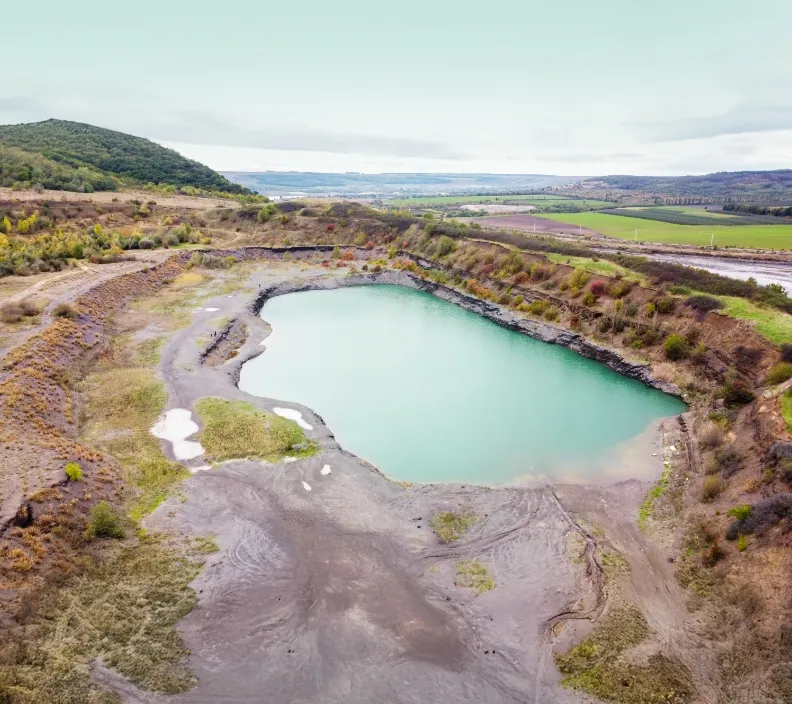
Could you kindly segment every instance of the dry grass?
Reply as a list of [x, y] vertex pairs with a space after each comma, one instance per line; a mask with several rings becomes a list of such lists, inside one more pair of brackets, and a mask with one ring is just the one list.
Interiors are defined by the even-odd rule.
[[456, 587], [469, 588], [475, 589], [479, 595], [495, 588], [496, 585], [487, 568], [478, 561], [470, 560], [459, 561], [456, 571], [455, 582]]
[[156, 363], [163, 338], [155, 338], [136, 345], [128, 338], [116, 338], [108, 356], [101, 361], [95, 373], [86, 378], [81, 389], [85, 400], [83, 433], [88, 441], [116, 457], [128, 473], [137, 495], [130, 508], [130, 515], [135, 521], [154, 510], [168, 494], [175, 482], [190, 475], [181, 465], [166, 458], [162, 453], [160, 441], [151, 435], [150, 430], [163, 411], [168, 398], [163, 385], [156, 377], [151, 367]]
[[642, 661], [634, 662], [625, 656], [631, 649], [645, 641], [651, 634], [643, 614], [634, 604], [626, 604], [608, 614], [592, 633], [580, 643], [565, 653], [556, 655], [556, 662], [563, 675], [562, 684], [567, 687], [583, 691], [607, 701], [629, 704], [649, 704], [653, 702], [664, 702], [680, 704], [691, 701], [693, 694], [690, 674], [684, 666], [660, 653], [655, 654]]
[[[205, 449], [207, 457], [214, 461], [251, 457], [277, 462], [286, 454], [303, 457], [313, 454], [316, 450], [315, 445], [308, 443], [303, 432], [295, 422], [272, 414], [263, 413], [247, 403], [206, 397], [195, 404], [195, 410], [201, 418], [204, 426], [196, 438]], [[307, 445], [302, 449], [294, 449], [294, 445]]]
[[89, 665], [92, 659], [98, 658], [144, 689], [175, 693], [189, 689], [195, 682], [186, 666], [187, 652], [175, 628], [177, 622], [193, 608], [197, 596], [188, 586], [200, 570], [200, 563], [178, 557], [154, 542], [117, 550], [100, 565], [91, 567], [56, 590], [45, 591], [27, 605], [26, 636], [0, 644], [0, 701], [24, 704], [42, 704], [46, 702], [105, 704], [119, 701], [116, 696], [103, 692], [91, 681]]

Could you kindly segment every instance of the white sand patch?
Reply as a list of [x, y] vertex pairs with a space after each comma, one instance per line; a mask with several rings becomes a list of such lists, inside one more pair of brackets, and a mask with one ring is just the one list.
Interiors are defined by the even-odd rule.
[[291, 463], [296, 462], [299, 458], [287, 456], [283, 458], [283, 462], [286, 463]]
[[302, 428], [308, 430], [313, 430], [312, 426], [305, 421], [302, 416], [302, 413], [296, 410], [292, 409], [278, 407], [274, 407], [273, 410], [277, 415], [294, 421]]
[[197, 467], [193, 467], [189, 468], [192, 473], [196, 473], [200, 471], [206, 471], [211, 469], [211, 466], [207, 464], [208, 465], [202, 465]]
[[329, 465], [325, 464], [323, 468], [321, 469], [320, 474], [323, 475], [330, 475], [331, 473], [331, 469]]
[[304, 481], [302, 482], [303, 488], [307, 491], [311, 491], [311, 486]]
[[174, 456], [179, 460], [189, 460], [201, 455], [205, 452], [199, 442], [187, 441], [187, 438], [195, 434], [199, 429], [198, 425], [192, 420], [192, 412], [186, 409], [175, 408], [167, 411], [158, 420], [150, 431], [154, 436], [171, 442]]
[[219, 311], [219, 308], [211, 307], [209, 307], [204, 309], [207, 312], [215, 312]]

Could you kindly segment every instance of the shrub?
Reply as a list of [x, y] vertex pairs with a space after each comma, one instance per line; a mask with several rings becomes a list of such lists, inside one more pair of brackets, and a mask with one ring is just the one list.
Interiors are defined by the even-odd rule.
[[781, 345], [781, 358], [783, 362], [792, 362], [792, 343], [785, 343]]
[[724, 487], [722, 480], [717, 477], [707, 477], [704, 482], [701, 493], [701, 501], [707, 503], [712, 501], [723, 491]]
[[646, 317], [653, 317], [656, 311], [656, 307], [654, 303], [649, 302], [645, 304], [644, 310]]
[[125, 537], [125, 532], [122, 519], [117, 510], [105, 501], [100, 501], [91, 510], [89, 516], [89, 522], [87, 532], [89, 537], [108, 538], [120, 539]]
[[698, 343], [690, 354], [690, 355], [694, 362], [699, 363], [703, 363], [706, 359], [706, 354], [708, 350], [707, 346], [703, 343]]
[[755, 399], [755, 395], [742, 380], [735, 380], [725, 386], [724, 401], [728, 407], [733, 407], [750, 403]]
[[682, 336], [677, 333], [671, 333], [666, 339], [664, 343], [664, 349], [665, 355], [669, 360], [676, 361], [681, 360], [687, 357], [689, 353], [688, 341]]
[[597, 298], [595, 294], [591, 290], [585, 294], [581, 300], [584, 305], [588, 306], [592, 306], [596, 304]]
[[743, 458], [741, 454], [735, 450], [732, 445], [723, 448], [716, 453], [714, 459], [714, 465], [715, 469], [720, 471], [723, 478], [727, 479], [741, 469], [743, 465]]
[[702, 295], [689, 296], [685, 301], [685, 305], [702, 314], [715, 310], [723, 308], [724, 304], [719, 300], [710, 296]]
[[752, 511], [752, 506], [743, 504], [733, 507], [727, 511], [727, 515], [741, 521], [745, 520], [751, 515]]
[[740, 535], [756, 534], [761, 535], [765, 533], [780, 522], [792, 518], [792, 494], [786, 493], [780, 493], [767, 498], [752, 506], [749, 515], [742, 519], [735, 520], [727, 529], [726, 536], [727, 540], [735, 540]]
[[782, 362], [772, 367], [768, 372], [767, 377], [767, 383], [770, 385], [776, 385], [784, 382], [792, 378], [792, 363], [788, 362]]
[[724, 438], [724, 434], [722, 429], [718, 425], [711, 421], [708, 421], [703, 427], [701, 431], [699, 440], [702, 447], [706, 449], [713, 449], [720, 446], [723, 442]]
[[591, 293], [598, 298], [605, 294], [605, 284], [601, 281], [596, 281], [591, 284], [590, 289]]
[[78, 463], [70, 462], [65, 465], [64, 469], [67, 476], [69, 480], [74, 481], [79, 481], [82, 479], [83, 475], [82, 469]]
[[140, 249], [143, 249], [147, 250], [155, 248], [155, 243], [152, 239], [148, 238], [141, 238], [138, 245]]
[[675, 308], [676, 302], [673, 298], [669, 297], [661, 297], [656, 300], [655, 304], [658, 311], [663, 314], [668, 314], [672, 312]]
[[6, 323], [14, 323], [18, 322], [24, 317], [32, 317], [39, 314], [39, 308], [31, 301], [26, 300], [19, 302], [7, 302], [0, 309], [0, 319]]
[[638, 312], [638, 305], [634, 303], [629, 303], [625, 309], [625, 314], [629, 317], [634, 317]]
[[77, 314], [74, 308], [70, 305], [66, 303], [57, 304], [51, 313], [56, 317], [72, 319], [76, 318]]
[[737, 547], [739, 552], [744, 552], [747, 548], [748, 544], [746, 535], [741, 535], [738, 539]]
[[444, 235], [440, 237], [440, 238], [437, 244], [437, 256], [442, 257], [447, 255], [454, 251], [456, 246], [454, 242], [450, 237]]

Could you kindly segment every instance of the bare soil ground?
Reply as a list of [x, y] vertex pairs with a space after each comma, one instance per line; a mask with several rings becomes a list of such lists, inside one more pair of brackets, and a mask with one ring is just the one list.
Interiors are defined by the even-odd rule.
[[467, 223], [476, 223], [486, 228], [522, 230], [527, 232], [552, 233], [574, 235], [584, 235], [594, 238], [602, 238], [603, 234], [587, 228], [583, 228], [528, 214], [508, 215], [496, 217], [487, 217], [464, 219]]

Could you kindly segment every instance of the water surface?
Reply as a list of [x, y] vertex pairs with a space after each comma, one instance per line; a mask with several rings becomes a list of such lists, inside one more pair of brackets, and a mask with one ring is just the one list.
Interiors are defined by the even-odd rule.
[[535, 476], [583, 480], [606, 474], [618, 463], [634, 466], [634, 475], [646, 473], [652, 444], [639, 441], [658, 420], [684, 411], [681, 401], [618, 374], [563, 347], [543, 343], [504, 328], [428, 294], [397, 286], [367, 286], [325, 291], [302, 292], [273, 298], [264, 305], [260, 315], [274, 327], [263, 354], [243, 366], [239, 387], [252, 394], [304, 404], [321, 415], [343, 447], [371, 462], [397, 480], [496, 484]]

